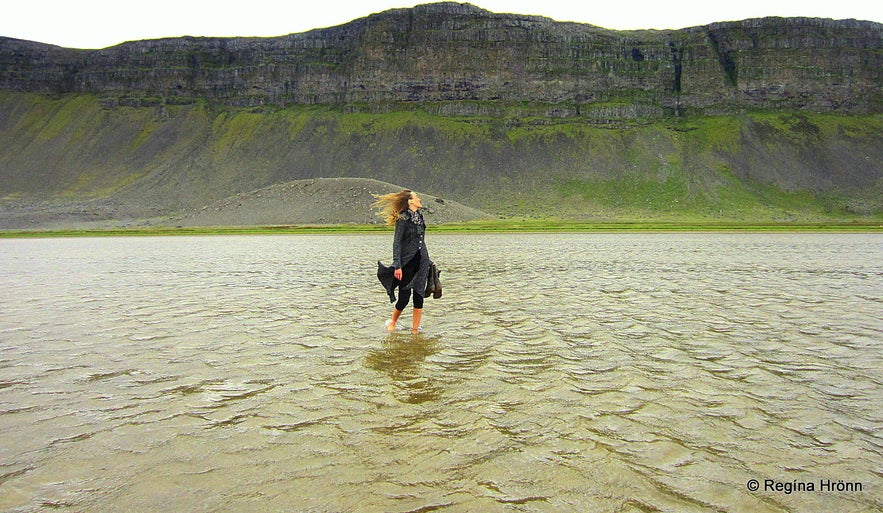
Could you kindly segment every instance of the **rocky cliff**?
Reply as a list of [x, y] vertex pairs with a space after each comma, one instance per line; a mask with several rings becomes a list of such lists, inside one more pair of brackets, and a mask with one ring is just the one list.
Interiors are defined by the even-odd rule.
[[25, 41], [0, 39], [0, 88], [15, 91], [98, 94], [111, 102], [157, 101], [170, 103], [208, 98], [232, 105], [351, 104], [402, 102], [455, 102], [441, 107], [446, 114], [467, 114], [485, 106], [465, 105], [461, 102], [538, 102], [548, 104], [550, 116], [608, 118], [664, 115], [691, 110], [708, 113], [763, 107], [810, 109], [823, 112], [878, 112], [883, 104], [883, 24], [850, 20], [765, 18], [669, 31], [617, 32], [585, 24], [561, 23], [546, 18], [492, 13], [468, 4], [440, 3], [387, 11], [335, 27], [275, 38], [180, 38], [132, 42], [94, 51], [64, 49]]
[[[334, 198], [333, 178], [377, 179], [499, 215], [609, 219], [661, 218], [752, 221], [883, 218], [883, 24], [850, 20], [757, 19], [672, 31], [619, 32], [536, 17], [494, 14], [466, 4], [442, 3], [388, 11], [336, 27], [276, 38], [182, 38], [132, 42], [100, 50], [75, 50], [0, 37], [0, 228], [36, 227], [76, 222], [186, 219], [223, 222], [252, 219], [271, 224], [307, 222], [293, 213], [315, 209], [304, 197]], [[258, 206], [268, 196], [251, 194], [258, 189], [273, 191], [278, 201], [262, 215], [243, 213], [243, 206]], [[312, 188], [274, 187], [292, 183], [310, 183]]]

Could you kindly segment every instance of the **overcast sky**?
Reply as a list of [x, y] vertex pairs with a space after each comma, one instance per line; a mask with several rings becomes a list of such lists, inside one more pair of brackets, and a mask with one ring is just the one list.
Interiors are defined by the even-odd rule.
[[[337, 25], [391, 8], [410, 7], [429, 1], [364, 0], [147, 0], [136, 2], [113, 0], [17, 0], [4, 4], [0, 18], [0, 35], [76, 48], [102, 48], [127, 41], [182, 36], [277, 36]], [[471, 4], [494, 12], [539, 15], [562, 21], [575, 21], [615, 29], [672, 29], [765, 16], [799, 16], [841, 19], [852, 18], [883, 23], [883, 2], [870, 0], [733, 0], [722, 2], [706, 0], [475, 0]]]

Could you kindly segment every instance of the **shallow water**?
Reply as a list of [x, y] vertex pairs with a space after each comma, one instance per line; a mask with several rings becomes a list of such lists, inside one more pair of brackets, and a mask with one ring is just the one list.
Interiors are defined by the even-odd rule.
[[[883, 280], [881, 235], [721, 234], [434, 235], [429, 231], [430, 252], [442, 271], [444, 298], [427, 300], [423, 335], [385, 334], [382, 327], [391, 307], [374, 276], [376, 259], [389, 260], [391, 236], [254, 236], [0, 240], [0, 511], [334, 511], [382, 512], [469, 511], [730, 511], [734, 512], [879, 511], [883, 508]], [[824, 480], [843, 481], [840, 491], [824, 489]]]

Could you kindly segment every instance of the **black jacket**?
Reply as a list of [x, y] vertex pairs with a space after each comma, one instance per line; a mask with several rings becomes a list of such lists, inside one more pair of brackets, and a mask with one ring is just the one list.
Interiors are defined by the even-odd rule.
[[419, 251], [428, 263], [429, 257], [424, 240], [426, 227], [422, 215], [418, 212], [413, 214], [410, 210], [406, 210], [401, 216], [396, 223], [393, 244], [393, 260], [392, 264], [396, 269], [400, 269], [414, 257]]
[[[385, 265], [378, 261], [377, 277], [389, 296], [391, 303], [396, 301], [395, 289], [401, 284], [394, 276], [395, 267]], [[435, 264], [431, 262], [425, 290], [422, 296], [426, 298], [432, 297], [437, 299], [442, 297], [442, 285], [440, 279], [440, 272]]]

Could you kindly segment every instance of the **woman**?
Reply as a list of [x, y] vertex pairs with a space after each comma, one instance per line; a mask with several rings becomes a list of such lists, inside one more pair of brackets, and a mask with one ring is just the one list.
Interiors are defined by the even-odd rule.
[[425, 232], [425, 224], [421, 211], [422, 205], [419, 196], [414, 192], [406, 189], [399, 192], [378, 196], [374, 206], [379, 209], [378, 215], [385, 219], [387, 225], [395, 227], [393, 243], [393, 275], [398, 284], [398, 299], [393, 309], [391, 319], [386, 322], [387, 331], [395, 331], [398, 320], [413, 294], [413, 309], [412, 334], [420, 333], [424, 299], [423, 296], [431, 263], [424, 240]]

